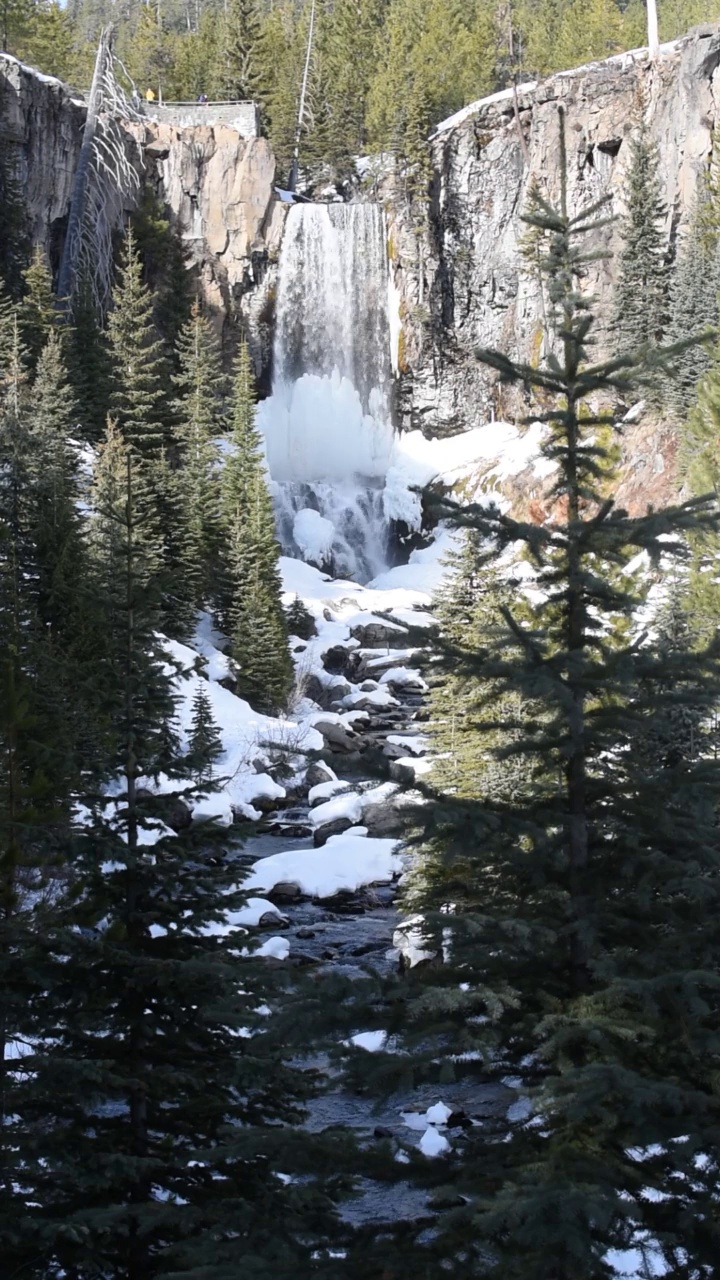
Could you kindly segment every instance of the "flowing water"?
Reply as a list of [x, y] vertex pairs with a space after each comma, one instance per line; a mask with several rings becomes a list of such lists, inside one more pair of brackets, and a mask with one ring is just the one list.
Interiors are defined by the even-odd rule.
[[[382, 499], [383, 482], [391, 460], [394, 437], [390, 409], [392, 380], [385, 222], [381, 208], [368, 204], [299, 204], [289, 210], [280, 254], [273, 361], [272, 395], [259, 406], [258, 421], [266, 440], [268, 463], [274, 489], [280, 541], [285, 551], [339, 575], [365, 582], [387, 567], [389, 530]], [[307, 510], [316, 515], [297, 520]]]

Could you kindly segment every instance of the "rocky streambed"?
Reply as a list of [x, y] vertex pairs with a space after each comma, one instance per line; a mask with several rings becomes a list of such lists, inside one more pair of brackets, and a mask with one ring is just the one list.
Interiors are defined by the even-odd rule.
[[[418, 671], [428, 654], [428, 644], [408, 647], [406, 629], [374, 621], [361, 634], [361, 644], [329, 647], [310, 689], [320, 707], [312, 722], [325, 739], [326, 751], [286, 788], [288, 792], [243, 841], [237, 855], [251, 869], [247, 883], [255, 897], [259, 941], [269, 963], [301, 969], [313, 967], [360, 978], [370, 970], [380, 974], [425, 962], [409, 927], [405, 929], [396, 904], [397, 886], [407, 862], [402, 850], [403, 809], [419, 797], [412, 790], [414, 775], [427, 769], [425, 683]], [[478, 1123], [500, 1123], [513, 1096], [511, 1090], [466, 1081], [412, 1089], [377, 1103], [340, 1085], [330, 1064], [322, 1061], [328, 1088], [310, 1103], [306, 1124], [313, 1131], [344, 1124], [366, 1142], [392, 1140], [401, 1159], [404, 1148], [415, 1146], [429, 1156], [446, 1155], [463, 1129]], [[367, 1182], [345, 1211], [353, 1221], [382, 1221], [405, 1216], [422, 1217], [431, 1211], [427, 1193], [402, 1183], [394, 1187]], [[357, 1031], [354, 1044], [370, 1053], [385, 1046], [382, 1033]]]

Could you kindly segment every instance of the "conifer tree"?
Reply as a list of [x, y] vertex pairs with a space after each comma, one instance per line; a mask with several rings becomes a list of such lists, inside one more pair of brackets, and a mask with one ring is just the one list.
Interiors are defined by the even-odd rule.
[[152, 316], [157, 333], [164, 344], [163, 355], [167, 362], [173, 363], [179, 336], [190, 315], [191, 305], [190, 280], [183, 243], [156, 194], [150, 186], [146, 184], [130, 220], [136, 252], [142, 265], [142, 279], [152, 297]]
[[179, 483], [188, 521], [189, 548], [186, 569], [193, 583], [193, 600], [196, 608], [208, 607], [216, 602], [218, 587], [218, 566], [222, 541], [220, 498], [220, 476], [218, 438], [227, 430], [224, 405], [225, 379], [222, 368], [219, 343], [212, 327], [195, 302], [191, 317], [181, 334], [178, 344], [179, 371], [173, 381], [179, 393], [176, 405], [177, 431], [181, 471]]
[[296, 595], [286, 611], [288, 633], [301, 639], [308, 640], [317, 634], [315, 619], [300, 597]]
[[500, 609], [497, 636], [479, 636], [453, 663], [492, 691], [487, 730], [503, 727], [495, 690], [540, 705], [543, 715], [526, 718], [513, 752], [523, 761], [526, 783], [520, 795], [501, 789], [466, 802], [438, 797], [425, 811], [432, 854], [418, 870], [412, 905], [425, 915], [426, 945], [444, 958], [435, 968], [413, 971], [394, 1013], [409, 1012], [408, 1050], [417, 1076], [518, 1083], [523, 1098], [498, 1125], [471, 1127], [452, 1141], [457, 1150], [442, 1172], [443, 1202], [452, 1204], [425, 1236], [408, 1224], [417, 1270], [458, 1277], [473, 1274], [540, 1280], [597, 1280], [612, 1273], [612, 1251], [636, 1250], [654, 1269], [700, 1277], [713, 1274], [720, 1238], [713, 1207], [720, 1150], [720, 1106], [708, 1055], [720, 1013], [716, 972], [720, 951], [717, 807], [720, 769], [713, 755], [635, 759], [633, 745], [676, 702], [703, 718], [720, 695], [718, 649], [692, 650], [678, 633], [671, 649], [650, 637], [624, 639], [625, 623], [642, 601], [616, 574], [642, 547], [653, 559], [679, 552], [691, 529], [718, 529], [715, 501], [703, 498], [633, 519], [605, 493], [607, 452], [597, 434], [620, 429], [611, 411], [587, 411], [587, 400], [623, 398], [635, 379], [653, 375], [625, 357], [598, 363], [590, 351], [594, 316], [580, 289], [584, 242], [605, 202], [571, 215], [566, 204], [564, 137], [561, 133], [561, 193], [556, 206], [533, 194], [527, 219], [546, 240], [541, 268], [553, 306], [548, 320], [552, 358], [536, 369], [487, 350], [480, 357], [505, 377], [541, 392], [547, 437], [541, 453], [556, 466], [554, 519], [543, 529], [478, 505], [440, 504], [454, 524], [475, 530], [501, 550], [524, 543], [537, 571], [525, 618], [512, 606]]
[[[0, 220], [0, 279], [12, 299], [17, 300], [22, 292], [22, 274], [27, 262], [28, 250], [28, 218], [24, 195], [18, 172], [19, 149], [6, 139], [0, 137], [0, 206], [3, 216]], [[0, 85], [0, 93], [5, 92]]]
[[622, 246], [618, 259], [613, 322], [616, 348], [622, 353], [634, 350], [648, 343], [658, 343], [666, 328], [668, 311], [668, 275], [663, 224], [666, 212], [660, 189], [658, 152], [643, 123], [639, 132], [632, 140], [625, 215], [621, 222]]
[[132, 227], [128, 227], [125, 237], [123, 255], [113, 294], [113, 304], [108, 323], [108, 334], [111, 372], [111, 412], [128, 445], [132, 445], [146, 459], [157, 457], [162, 449], [165, 436], [162, 405], [164, 364], [162, 346], [154, 325], [152, 296], [142, 280], [142, 267]]
[[231, 638], [231, 651], [235, 666], [238, 692], [253, 704], [267, 710], [277, 709], [285, 705], [292, 683], [292, 665], [287, 642], [287, 625], [281, 601], [282, 588], [278, 564], [279, 550], [276, 540], [273, 508], [265, 477], [265, 463], [261, 437], [255, 423], [255, 391], [250, 357], [246, 342], [242, 340], [237, 361], [232, 400], [232, 450], [223, 471], [223, 516], [226, 542], [225, 563], [225, 581], [221, 595], [221, 624]]
[[110, 360], [107, 340], [93, 301], [91, 289], [88, 280], [82, 280], [73, 300], [72, 320], [65, 337], [65, 347], [68, 372], [78, 409], [78, 421], [81, 436], [93, 443], [99, 442], [104, 435], [110, 400]]
[[262, 38], [262, 26], [261, 15], [257, 0], [230, 0], [225, 12], [221, 45], [223, 97], [232, 100], [243, 100], [258, 101], [262, 90], [263, 78], [260, 47]]
[[43, 248], [37, 244], [29, 267], [23, 272], [24, 294], [19, 310], [19, 315], [23, 342], [28, 355], [29, 368], [34, 371], [41, 353], [53, 329], [58, 327], [61, 319], [52, 287], [52, 280]]
[[[718, 241], [719, 225], [717, 204], [706, 180], [700, 182], [689, 224], [679, 248], [671, 284], [668, 335], [671, 341], [680, 342], [688, 333], [704, 328], [715, 329], [718, 319], [718, 292], [720, 288], [720, 245]], [[682, 422], [693, 404], [700, 380], [709, 367], [712, 357], [708, 344], [699, 343], [685, 349], [678, 359], [673, 375], [668, 381], [666, 398], [677, 419]]]
[[21, 1229], [36, 1247], [30, 1280], [53, 1275], [143, 1280], [150, 1276], [268, 1274], [288, 1277], [312, 1272], [312, 1255], [333, 1231], [331, 1205], [314, 1181], [296, 1198], [275, 1174], [275, 1160], [293, 1176], [302, 1168], [302, 1150], [287, 1127], [298, 1118], [309, 1079], [285, 1066], [270, 1037], [239, 1038], [241, 1026], [257, 1032], [274, 984], [262, 960], [240, 959], [225, 918], [243, 905], [236, 860], [223, 852], [211, 823], [198, 824], [176, 837], [162, 824], [169, 798], [152, 794], [152, 779], [162, 771], [171, 781], [187, 769], [169, 728], [175, 712], [172, 670], [156, 639], [162, 586], [156, 579], [155, 523], [142, 498], [143, 473], [117, 431], [110, 428], [98, 465], [92, 532], [99, 600], [108, 640], [98, 676], [111, 730], [95, 776], [113, 783], [108, 796], [96, 785], [84, 799], [89, 815], [72, 843], [68, 892], [45, 926], [42, 973], [47, 989], [44, 1035], [27, 1056], [27, 1086], [13, 1098], [26, 1128], [12, 1171], [34, 1194]]
[[212, 780], [215, 764], [224, 751], [221, 734], [212, 714], [212, 705], [204, 682], [199, 682], [192, 704], [192, 720], [188, 743], [188, 760], [198, 784], [201, 785]]

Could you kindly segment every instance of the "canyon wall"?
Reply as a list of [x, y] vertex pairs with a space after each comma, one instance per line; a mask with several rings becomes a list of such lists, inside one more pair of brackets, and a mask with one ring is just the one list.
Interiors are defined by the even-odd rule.
[[[390, 223], [390, 250], [401, 315], [399, 412], [402, 425], [419, 427], [428, 434], [451, 433], [487, 422], [491, 417], [528, 411], [474, 356], [478, 346], [499, 347], [515, 358], [536, 362], [543, 353], [543, 304], [536, 276], [519, 249], [525, 227], [520, 218], [533, 180], [552, 199], [559, 193], [558, 105], [565, 107], [570, 209], [574, 212], [607, 192], [610, 214], [622, 213], [622, 194], [630, 158], [629, 140], [644, 112], [649, 132], [658, 145], [667, 212], [665, 231], [670, 254], [691, 208], [698, 175], [710, 157], [713, 130], [720, 117], [720, 35], [717, 28], [705, 27], [662, 49], [654, 67], [643, 50], [555, 76], [539, 84], [504, 92], [472, 105], [437, 131], [431, 145], [434, 173], [428, 230], [419, 240], [390, 177], [383, 187]], [[662, 423], [642, 415], [628, 429], [625, 452], [623, 495], [633, 507], [646, 497], [664, 498], [673, 482], [674, 433]], [[598, 294], [600, 315], [607, 321], [612, 306], [613, 259], [588, 267], [587, 287]], [[618, 250], [618, 220], [595, 239], [595, 247]]]
[[[720, 33], [707, 26], [662, 49], [655, 65], [642, 50], [551, 77], [473, 104], [436, 130], [431, 146], [434, 175], [426, 229], [419, 230], [391, 173], [375, 189], [387, 212], [391, 269], [400, 308], [398, 422], [431, 434], [456, 432], [527, 408], [475, 359], [477, 346], [499, 346], [513, 356], [533, 361], [543, 356], [543, 302], [536, 275], [521, 254], [522, 214], [531, 181], [553, 198], [559, 186], [558, 105], [565, 107], [571, 207], [576, 210], [607, 192], [612, 213], [621, 213], [632, 135], [643, 115], [659, 149], [667, 212], [665, 231], [670, 256], [689, 214], [698, 176], [711, 154], [713, 128], [720, 119]], [[128, 144], [182, 235], [205, 297], [221, 325], [233, 311], [245, 319], [262, 388], [268, 385], [278, 255], [286, 209], [275, 190], [275, 162], [268, 143], [220, 123], [188, 128], [177, 122], [149, 120], [126, 126]], [[15, 148], [27, 195], [33, 238], [45, 243], [55, 264], [60, 252], [84, 119], [82, 96], [4, 56], [0, 57], [0, 140]], [[641, 414], [627, 430], [623, 487], [632, 506], [646, 497], [665, 498], [674, 484], [674, 432], [663, 423]], [[599, 293], [601, 317], [609, 317], [614, 269], [612, 259], [589, 268], [587, 285]], [[598, 236], [598, 248], [618, 249], [618, 221]]]

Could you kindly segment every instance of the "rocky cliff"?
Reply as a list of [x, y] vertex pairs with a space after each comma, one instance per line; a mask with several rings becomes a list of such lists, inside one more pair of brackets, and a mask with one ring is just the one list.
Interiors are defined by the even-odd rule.
[[[683, 40], [662, 48], [658, 64], [651, 66], [644, 51], [624, 55], [519, 88], [516, 103], [511, 90], [472, 105], [437, 130], [431, 146], [435, 178], [428, 230], [421, 244], [390, 184], [385, 189], [391, 226], [390, 249], [402, 320], [399, 357], [402, 371], [400, 402], [401, 421], [431, 433], [459, 431], [521, 408], [474, 357], [477, 346], [495, 346], [522, 360], [537, 360], [542, 352], [542, 301], [536, 277], [518, 250], [524, 228], [520, 218], [530, 183], [536, 179], [547, 194], [557, 198], [559, 185], [557, 108], [560, 103], [566, 110], [570, 206], [575, 211], [606, 192], [611, 196], [610, 212], [619, 214], [630, 149], [627, 142], [643, 111], [659, 150], [668, 212], [665, 232], [671, 254], [682, 222], [687, 218], [699, 172], [710, 156], [712, 132], [720, 116], [720, 36], [716, 28], [699, 28]], [[674, 436], [670, 430], [641, 416], [628, 430], [623, 497], [633, 505], [648, 498], [665, 496], [673, 481]], [[588, 288], [598, 291], [601, 311], [607, 316], [612, 294], [613, 260], [589, 269]], [[604, 246], [613, 251], [618, 247], [618, 222], [603, 233]]]
[[[268, 142], [263, 138], [242, 136], [238, 129], [223, 123], [191, 127], [149, 120], [125, 126], [128, 150], [143, 179], [153, 186], [186, 244], [189, 262], [197, 272], [203, 293], [219, 324], [235, 308], [248, 320], [258, 372], [268, 371], [269, 361], [274, 271], [282, 230], [284, 208], [274, 191], [275, 163]], [[0, 141], [13, 151], [26, 196], [32, 239], [46, 246], [54, 269], [59, 262], [85, 122], [85, 104], [82, 95], [52, 78], [41, 75], [5, 55], [0, 55]]]
[[[689, 211], [698, 174], [710, 156], [713, 130], [720, 117], [720, 35], [715, 28], [702, 28], [664, 48], [653, 66], [641, 50], [549, 78], [475, 103], [437, 129], [431, 144], [434, 176], [428, 226], [420, 235], [390, 177], [379, 185], [388, 216], [391, 266], [400, 307], [398, 416], [403, 427], [419, 426], [428, 434], [456, 432], [523, 409], [474, 358], [478, 345], [500, 346], [514, 356], [535, 361], [542, 355], [542, 300], [536, 277], [520, 253], [521, 215], [530, 183], [537, 179], [550, 196], [557, 195], [559, 177], [557, 107], [562, 102], [567, 118], [570, 202], [575, 209], [606, 192], [618, 214], [629, 160], [629, 139], [643, 112], [659, 150], [668, 212], [665, 231], [670, 254]], [[274, 193], [274, 159], [265, 139], [244, 137], [224, 124], [188, 128], [176, 123], [149, 121], [127, 126], [128, 142], [182, 234], [204, 291], [220, 322], [234, 308], [247, 320], [257, 369], [265, 386], [269, 374], [276, 264], [286, 208]], [[22, 68], [15, 60], [0, 56], [0, 136], [16, 148], [27, 193], [33, 237], [47, 244], [55, 263], [61, 246], [84, 120], [83, 100], [58, 82]], [[674, 435], [663, 424], [640, 415], [627, 432], [623, 495], [631, 505], [668, 495], [674, 485]], [[612, 261], [591, 269], [588, 285], [596, 288], [607, 316], [612, 292]], [[614, 251], [618, 242], [618, 223], [603, 233], [605, 246]], [[529, 485], [527, 501], [541, 498]]]

